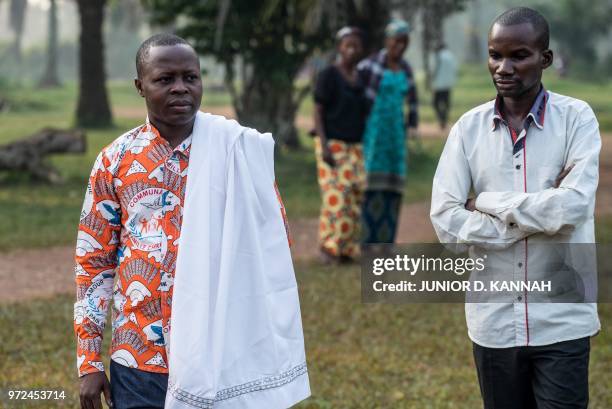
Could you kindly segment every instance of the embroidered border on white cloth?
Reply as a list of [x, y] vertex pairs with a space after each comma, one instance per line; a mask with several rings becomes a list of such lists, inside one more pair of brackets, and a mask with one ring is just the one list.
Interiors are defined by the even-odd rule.
[[275, 376], [271, 376], [252, 381], [221, 390], [217, 392], [215, 399], [211, 399], [205, 398], [192, 394], [177, 387], [173, 384], [169, 382], [168, 390], [176, 399], [198, 408], [207, 409], [213, 408], [214, 403], [232, 398], [244, 394], [277, 387], [284, 385], [293, 381], [300, 376], [307, 373], [307, 366], [305, 362], [287, 371]]

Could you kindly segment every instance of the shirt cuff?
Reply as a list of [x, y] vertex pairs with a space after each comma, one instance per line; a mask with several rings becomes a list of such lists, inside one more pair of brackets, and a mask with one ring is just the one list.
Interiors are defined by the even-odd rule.
[[87, 353], [79, 351], [77, 353], [77, 364], [78, 376], [81, 377], [88, 374], [98, 372], [104, 372], [105, 368], [101, 358], [100, 354], [91, 353]]
[[88, 374], [99, 372], [105, 372], [105, 370], [104, 366], [101, 361], [96, 361], [95, 364], [99, 364], [99, 366], [93, 366], [89, 364], [85, 364], [81, 366], [78, 371], [78, 377], [82, 377]]
[[505, 208], [501, 206], [502, 200], [500, 192], [481, 192], [477, 197], [475, 201], [475, 207], [478, 211], [494, 216], [498, 216]]

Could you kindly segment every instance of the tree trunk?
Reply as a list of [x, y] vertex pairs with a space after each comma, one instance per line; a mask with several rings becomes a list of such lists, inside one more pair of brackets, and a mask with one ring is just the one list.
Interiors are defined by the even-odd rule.
[[76, 117], [78, 125], [89, 127], [103, 127], [112, 125], [112, 117], [106, 87], [106, 79], [104, 57], [104, 47], [102, 34], [105, 0], [77, 0], [81, 28], [79, 40], [80, 45], [79, 60], [80, 64], [79, 69], [79, 96]]
[[12, 46], [12, 50], [18, 63], [21, 63], [22, 55], [22, 46], [23, 30], [25, 21], [25, 17], [28, 3], [27, 0], [11, 0], [10, 7], [10, 25], [15, 35], [14, 42]]
[[[227, 58], [225, 62], [225, 84], [230, 94], [232, 102], [238, 121], [243, 125], [254, 128], [261, 132], [271, 132], [278, 144], [293, 149], [298, 149], [300, 145], [298, 134], [295, 124], [295, 118], [299, 107], [310, 87], [297, 91], [293, 85], [296, 74], [289, 68], [282, 72], [273, 73], [264, 69], [242, 65], [240, 78], [243, 85], [239, 92], [235, 87], [235, 69], [233, 60]], [[279, 80], [280, 76], [284, 80]]]
[[57, 8], [57, 4], [56, 0], [50, 0], [49, 18], [48, 27], [47, 62], [45, 72], [40, 82], [40, 87], [47, 88], [60, 86], [57, 70], [58, 44]]
[[279, 86], [267, 78], [253, 78], [251, 84], [247, 84], [240, 96], [240, 104], [235, 106], [238, 119], [242, 125], [254, 128], [261, 132], [271, 132], [278, 143], [291, 149], [296, 149], [300, 147], [297, 130], [295, 126], [295, 118], [299, 104], [294, 99], [294, 88]]
[[86, 143], [85, 134], [79, 130], [61, 130], [50, 128], [45, 128], [25, 138], [0, 147], [0, 170], [8, 170], [28, 172], [36, 178], [42, 180], [53, 183], [57, 183], [62, 181], [60, 173], [52, 166], [44, 162], [45, 157], [51, 154], [64, 153], [83, 153], [86, 149]]
[[[359, 2], [348, 2], [348, 24], [359, 27], [365, 35], [365, 45], [364, 50], [366, 56], [378, 51], [384, 46], [385, 35], [384, 30], [390, 18], [390, 2], [387, 0], [366, 0]], [[360, 3], [360, 7], [356, 7], [356, 3]]]
[[482, 6], [478, 0], [473, 0], [470, 13], [470, 23], [468, 27], [468, 47], [467, 60], [472, 63], [481, 63], [483, 54], [482, 49], [480, 34], [478, 29], [480, 25], [480, 16]]
[[444, 0], [432, 0], [427, 6], [423, 8], [423, 16], [422, 51], [423, 65], [425, 73], [425, 83], [427, 91], [431, 89], [432, 73], [432, 68], [430, 65], [430, 54], [443, 42], [444, 36], [444, 22], [449, 9], [446, 9]]
[[422, 22], [423, 26], [422, 33], [422, 56], [423, 68], [425, 75], [425, 88], [430, 91], [431, 87], [431, 78], [432, 76], [430, 64], [430, 51], [432, 47], [433, 32], [433, 28], [432, 24], [433, 20], [432, 11], [429, 7], [425, 7], [422, 12]]

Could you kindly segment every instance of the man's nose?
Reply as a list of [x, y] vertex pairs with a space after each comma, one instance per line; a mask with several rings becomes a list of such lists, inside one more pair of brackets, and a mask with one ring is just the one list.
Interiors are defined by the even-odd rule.
[[496, 70], [498, 74], [503, 75], [510, 75], [514, 73], [514, 69], [512, 63], [510, 59], [505, 58], [503, 59], [502, 59], [499, 65]]
[[184, 93], [188, 92], [188, 88], [187, 88], [185, 83], [182, 78], [178, 78], [173, 84], [173, 88], [172, 86], [171, 91], [173, 93]]

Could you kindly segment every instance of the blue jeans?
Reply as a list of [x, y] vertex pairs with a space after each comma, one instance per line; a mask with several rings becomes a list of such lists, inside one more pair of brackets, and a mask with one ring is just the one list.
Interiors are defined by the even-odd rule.
[[168, 375], [166, 374], [149, 372], [127, 367], [117, 363], [111, 360], [110, 368], [111, 398], [115, 409], [152, 409], [156, 408], [163, 409], [164, 405], [168, 382]]

